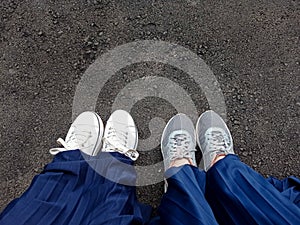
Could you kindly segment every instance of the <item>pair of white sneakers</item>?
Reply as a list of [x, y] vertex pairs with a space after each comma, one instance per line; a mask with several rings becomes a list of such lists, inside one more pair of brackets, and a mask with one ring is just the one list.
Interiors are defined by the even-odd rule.
[[101, 117], [97, 113], [88, 111], [82, 113], [75, 119], [70, 128], [65, 139], [60, 138], [57, 140], [58, 144], [62, 145], [62, 148], [54, 148], [50, 149], [50, 154], [55, 155], [60, 152], [79, 149], [84, 153], [91, 156], [96, 156], [100, 151], [105, 152], [118, 152], [123, 154], [135, 161], [138, 158], [139, 154], [136, 150], [138, 142], [138, 132], [133, 119], [129, 113], [123, 110], [118, 110], [112, 113], [106, 124], [105, 129]]
[[[171, 167], [173, 162], [177, 159], [187, 159], [191, 165], [196, 166], [195, 154], [197, 142], [202, 152], [204, 163], [204, 170], [208, 170], [218, 155], [234, 154], [232, 137], [226, 124], [220, 116], [211, 110], [203, 113], [199, 118], [195, 130], [192, 121], [184, 114], [178, 114], [170, 119], [163, 132], [161, 140], [161, 147], [164, 160], [165, 170]], [[138, 132], [133, 119], [129, 113], [123, 110], [117, 110], [111, 115], [106, 124], [105, 131], [102, 120], [98, 114], [94, 112], [84, 112], [78, 116], [72, 124], [65, 139], [60, 138], [56, 141], [64, 147], [60, 148], [54, 148], [50, 149], [50, 153], [54, 155], [60, 152], [79, 149], [87, 155], [96, 156], [100, 151], [105, 152], [118, 152], [125, 155], [135, 161], [139, 155], [137, 151], [138, 139]]]

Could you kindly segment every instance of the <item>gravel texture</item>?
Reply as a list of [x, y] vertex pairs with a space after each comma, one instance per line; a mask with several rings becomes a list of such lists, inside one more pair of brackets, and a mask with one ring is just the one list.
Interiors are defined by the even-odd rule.
[[[97, 57], [119, 45], [138, 40], [160, 40], [175, 43], [185, 47], [197, 54], [209, 65], [218, 80], [226, 101], [228, 124], [232, 132], [237, 153], [243, 161], [264, 175], [282, 178], [291, 175], [300, 176], [299, 135], [299, 113], [300, 101], [299, 94], [300, 6], [299, 1], [283, 0], [268, 1], [248, 0], [243, 1], [229, 0], [204, 1], [188, 0], [157, 1], [135, 0], [112, 1], [106, 0], [70, 0], [66, 1], [50, 0], [7, 0], [0, 2], [0, 147], [1, 154], [0, 163], [0, 209], [22, 193], [28, 186], [33, 178], [52, 158], [48, 153], [48, 149], [56, 145], [56, 139], [65, 135], [71, 122], [72, 112], [72, 102], [76, 87], [83, 73]], [[146, 76], [162, 76], [175, 81], [188, 92], [194, 101], [199, 114], [209, 107], [201, 90], [193, 80], [182, 71], [164, 64], [150, 62], [134, 64], [123, 69], [111, 78], [99, 95], [97, 107], [97, 111], [105, 121], [109, 115], [114, 98], [125, 85], [134, 80]], [[148, 122], [154, 116], [160, 116], [166, 121], [176, 113], [176, 109], [160, 98], [147, 98], [140, 101], [132, 108], [131, 112], [139, 128], [141, 139], [149, 136]], [[157, 184], [137, 188], [139, 199], [156, 207], [163, 192], [163, 181]], [[159, 148], [149, 152], [143, 152], [137, 164], [146, 165], [161, 161]], [[158, 175], [150, 172], [149, 179]]]

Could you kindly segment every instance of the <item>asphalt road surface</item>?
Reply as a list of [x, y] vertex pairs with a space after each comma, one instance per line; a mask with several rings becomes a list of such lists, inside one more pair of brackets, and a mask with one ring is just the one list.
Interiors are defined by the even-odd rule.
[[[0, 209], [23, 192], [28, 187], [33, 177], [53, 158], [48, 153], [49, 148], [56, 146], [57, 137], [64, 137], [72, 120], [72, 108], [75, 91], [86, 69], [99, 57], [120, 45], [141, 40], [154, 40], [177, 44], [200, 56], [214, 73], [225, 99], [228, 125], [232, 132], [236, 151], [242, 160], [265, 176], [275, 176], [281, 178], [291, 175], [300, 176], [299, 120], [300, 94], [299, 86], [300, 20], [300, 2], [289, 0], [262, 1], [252, 0], [239, 1], [235, 0], [220, 1], [176, 0], [163, 1], [153, 0], [124, 0], [120, 1], [98, 0], [70, 0], [66, 1], [50, 0], [2, 0], [0, 4], [0, 149]], [[204, 93], [196, 82], [185, 72], [175, 67], [158, 62], [140, 62], [128, 66], [115, 73], [105, 84], [98, 97], [96, 109], [105, 122], [110, 114], [114, 101], [120, 90], [135, 80], [148, 76], [153, 77], [164, 77], [178, 84], [192, 99], [199, 114], [210, 107]], [[154, 117], [160, 117], [166, 121], [176, 113], [176, 107], [162, 98], [150, 96], [139, 101], [132, 107], [131, 112], [138, 126], [141, 140], [150, 136], [149, 121]], [[163, 181], [156, 184], [138, 187], [138, 196], [141, 201], [157, 208], [163, 191]], [[161, 161], [160, 147], [142, 153], [136, 164], [141, 166], [150, 165]], [[146, 178], [150, 180], [162, 175], [161, 169], [157, 167], [157, 172], [149, 170]]]

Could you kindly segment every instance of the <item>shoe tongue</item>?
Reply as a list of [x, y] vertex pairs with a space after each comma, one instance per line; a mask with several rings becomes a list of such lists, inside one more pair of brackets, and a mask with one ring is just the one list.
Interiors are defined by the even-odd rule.
[[71, 143], [73, 144], [68, 144], [67, 149], [70, 150], [81, 149], [81, 148], [77, 143], [73, 142]]
[[123, 145], [118, 142], [118, 139], [113, 139], [111, 140], [107, 140], [108, 143], [111, 147], [125, 151], [129, 150], [128, 149], [127, 147]]

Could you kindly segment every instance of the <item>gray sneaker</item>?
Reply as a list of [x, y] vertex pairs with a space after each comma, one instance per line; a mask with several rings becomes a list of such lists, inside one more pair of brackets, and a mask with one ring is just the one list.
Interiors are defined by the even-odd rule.
[[193, 124], [189, 117], [184, 114], [177, 114], [169, 120], [163, 132], [161, 142], [161, 148], [164, 161], [165, 172], [170, 166], [172, 161], [182, 158], [191, 159], [191, 163], [196, 167], [195, 152], [196, 142], [194, 125]]
[[218, 114], [211, 110], [208, 110], [201, 115], [198, 120], [196, 126], [196, 132], [197, 142], [202, 152], [202, 156], [204, 161], [204, 170], [207, 171], [211, 166], [215, 159], [219, 155], [223, 155], [234, 154], [233, 146], [233, 142], [231, 134], [226, 124], [222, 118]]

